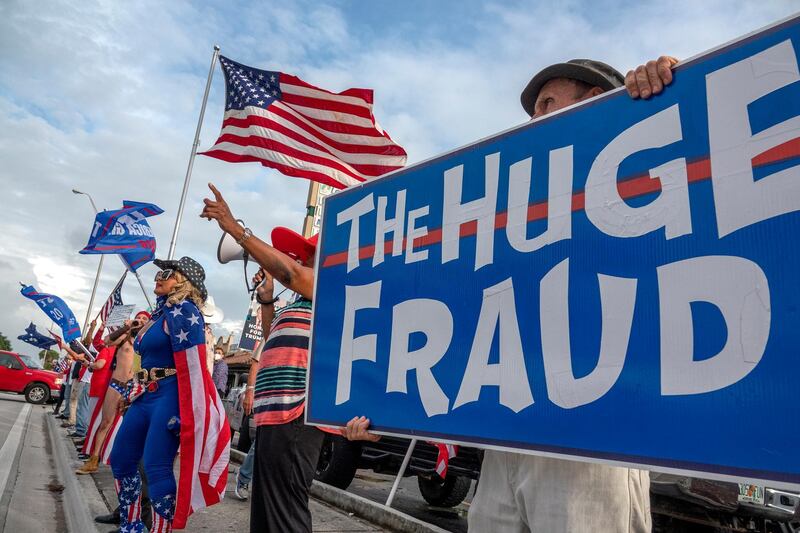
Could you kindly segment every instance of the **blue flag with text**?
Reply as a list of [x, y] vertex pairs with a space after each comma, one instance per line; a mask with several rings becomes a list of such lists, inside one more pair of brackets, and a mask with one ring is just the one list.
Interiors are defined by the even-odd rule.
[[123, 209], [99, 212], [96, 216], [93, 229], [88, 242], [80, 254], [120, 254], [129, 269], [134, 271], [147, 262], [152, 261], [155, 256], [156, 240], [146, 218], [163, 213], [163, 210], [154, 204], [130, 201], [123, 201]]
[[32, 286], [27, 286], [23, 285], [21, 291], [22, 295], [34, 301], [47, 315], [54, 322], [62, 329], [64, 342], [70, 342], [80, 337], [81, 334], [80, 327], [72, 311], [61, 298], [50, 294], [37, 292]]

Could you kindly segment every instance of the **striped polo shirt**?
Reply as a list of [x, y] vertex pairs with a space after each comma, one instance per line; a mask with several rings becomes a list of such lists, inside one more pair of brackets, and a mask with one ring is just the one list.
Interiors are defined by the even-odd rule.
[[308, 353], [311, 317], [311, 301], [300, 297], [298, 300], [277, 311], [260, 358], [255, 388], [253, 409], [256, 426], [283, 424], [300, 417], [303, 413], [305, 402], [306, 372], [308, 363]]

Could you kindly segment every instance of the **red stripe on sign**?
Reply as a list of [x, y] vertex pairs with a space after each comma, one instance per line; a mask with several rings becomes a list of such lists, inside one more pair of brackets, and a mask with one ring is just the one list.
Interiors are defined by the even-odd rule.
[[[618, 189], [622, 199], [630, 199], [661, 191], [660, 179], [644, 174], [623, 179], [618, 182]], [[776, 162], [788, 160], [800, 156], [800, 137], [775, 147], [753, 158], [753, 166], [757, 167]], [[711, 179], [711, 160], [707, 157], [687, 163], [687, 177], [689, 184]], [[529, 204], [527, 221], [545, 220], [547, 216], [547, 201]], [[414, 240], [414, 249], [441, 243], [441, 228], [430, 231], [425, 237]], [[324, 268], [347, 263], [347, 251], [326, 255], [321, 263]], [[572, 212], [585, 209], [585, 191], [578, 191], [572, 195]], [[472, 221], [462, 225], [459, 233], [461, 238], [475, 235], [478, 222]], [[507, 222], [507, 211], [496, 214], [495, 229], [504, 229]], [[370, 258], [374, 253], [374, 245], [367, 245], [359, 248], [359, 259]], [[384, 244], [385, 254], [391, 254], [391, 240], [386, 240]], [[406, 243], [404, 238], [403, 248], [405, 251]]]

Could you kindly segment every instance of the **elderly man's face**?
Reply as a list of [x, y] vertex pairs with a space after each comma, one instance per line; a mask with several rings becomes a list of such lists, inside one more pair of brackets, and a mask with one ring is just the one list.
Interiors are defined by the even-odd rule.
[[594, 96], [603, 92], [601, 88], [597, 87], [593, 87], [588, 90], [582, 87], [573, 80], [565, 78], [556, 78], [549, 81], [543, 85], [537, 97], [535, 105], [535, 112], [532, 118], [537, 118], [559, 110]]

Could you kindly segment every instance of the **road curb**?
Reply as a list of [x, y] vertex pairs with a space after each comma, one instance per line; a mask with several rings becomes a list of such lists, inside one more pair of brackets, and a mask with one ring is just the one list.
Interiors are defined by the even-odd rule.
[[[59, 480], [64, 487], [62, 505], [68, 531], [73, 532], [89, 533], [98, 531], [95, 523], [90, 513], [88, 500], [90, 495], [85, 494], [85, 487], [80, 487], [69, 463], [69, 452], [59, 430], [56, 426], [53, 417], [46, 415], [48, 432], [53, 452], [54, 460]], [[97, 492], [97, 500], [102, 499]]]
[[332, 486], [321, 483], [315, 480], [310, 491], [312, 496], [346, 512], [352, 513], [357, 516], [366, 520], [373, 524], [401, 533], [449, 533], [443, 529], [381, 504]]
[[[346, 512], [351, 513], [375, 525], [386, 528], [399, 533], [448, 533], [447, 530], [438, 527], [386, 506], [338, 488], [314, 480], [310, 493], [315, 498]], [[230, 454], [232, 461], [240, 464], [244, 461], [246, 454], [238, 450], [231, 449]]]

